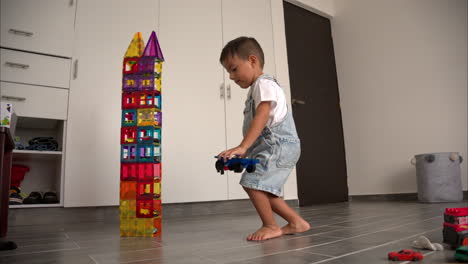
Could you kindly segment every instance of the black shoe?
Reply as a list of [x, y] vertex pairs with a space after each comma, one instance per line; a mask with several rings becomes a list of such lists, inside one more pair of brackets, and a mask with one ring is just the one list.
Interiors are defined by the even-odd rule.
[[56, 193], [52, 192], [46, 192], [43, 197], [43, 203], [49, 204], [54, 203], [58, 203], [59, 201]]
[[38, 192], [31, 192], [29, 196], [28, 197], [24, 199], [23, 204], [41, 204], [42, 202], [42, 197], [40, 193]]

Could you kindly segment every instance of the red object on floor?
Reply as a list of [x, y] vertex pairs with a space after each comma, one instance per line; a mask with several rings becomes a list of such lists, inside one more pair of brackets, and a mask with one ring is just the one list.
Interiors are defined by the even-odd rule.
[[30, 171], [29, 167], [22, 165], [18, 165], [14, 164], [12, 165], [11, 174], [11, 180], [10, 187], [20, 187], [21, 182], [24, 178], [25, 174]]
[[404, 249], [397, 252], [392, 252], [388, 253], [388, 258], [389, 260], [398, 261], [408, 260], [413, 261], [418, 261], [423, 259], [424, 257], [420, 252], [416, 252], [412, 250], [411, 250]]

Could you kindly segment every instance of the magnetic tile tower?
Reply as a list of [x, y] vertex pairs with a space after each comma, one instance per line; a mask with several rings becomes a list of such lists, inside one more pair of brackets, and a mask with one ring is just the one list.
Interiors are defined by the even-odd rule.
[[161, 181], [162, 172], [161, 165], [161, 130], [162, 124], [161, 101], [161, 78], [162, 64], [164, 60], [155, 32], [153, 31], [143, 51], [144, 44], [140, 32], [136, 33], [128, 48], [123, 61], [122, 118], [121, 136], [120, 207], [120, 236], [138, 236], [151, 237], [160, 235], [162, 230]]

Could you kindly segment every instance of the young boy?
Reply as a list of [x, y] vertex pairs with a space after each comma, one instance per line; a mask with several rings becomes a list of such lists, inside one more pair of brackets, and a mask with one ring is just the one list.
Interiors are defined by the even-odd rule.
[[[264, 56], [262, 49], [254, 38], [240, 37], [226, 44], [221, 53], [220, 62], [229, 74], [231, 79], [243, 89], [250, 88], [245, 105], [243, 131], [244, 138], [239, 146], [224, 151], [218, 154], [219, 158], [227, 159], [237, 156], [259, 159], [255, 172], [251, 173], [243, 172], [240, 183], [249, 196], [263, 223], [262, 227], [252, 234], [248, 235], [247, 240], [264, 240], [280, 236], [284, 234], [292, 234], [306, 231], [310, 229], [310, 225], [292, 209], [286, 203], [280, 196], [284, 184], [300, 156], [300, 142], [291, 113], [288, 109], [284, 93], [274, 78], [263, 74]], [[275, 221], [273, 211], [289, 222], [286, 226], [280, 228]]]

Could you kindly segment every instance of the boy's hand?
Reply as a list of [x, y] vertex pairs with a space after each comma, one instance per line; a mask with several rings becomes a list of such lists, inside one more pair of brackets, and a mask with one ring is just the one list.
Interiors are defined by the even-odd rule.
[[226, 150], [218, 154], [218, 159], [224, 159], [224, 161], [228, 161], [227, 160], [236, 156], [239, 156], [244, 159], [247, 149], [243, 148], [245, 147], [238, 146], [237, 147]]

